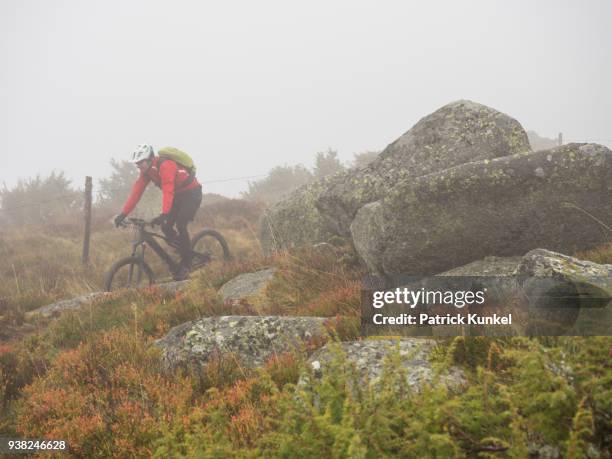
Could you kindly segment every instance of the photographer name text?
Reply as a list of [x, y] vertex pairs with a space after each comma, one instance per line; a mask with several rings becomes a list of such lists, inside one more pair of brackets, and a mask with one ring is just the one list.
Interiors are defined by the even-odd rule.
[[405, 313], [394, 316], [387, 316], [379, 313], [372, 316], [372, 322], [376, 325], [512, 325], [512, 314], [502, 315], [493, 314], [488, 316], [483, 316], [471, 313], [466, 315], [460, 314], [447, 314], [443, 315], [439, 314], [433, 315], [424, 313], [416, 314], [409, 314]]

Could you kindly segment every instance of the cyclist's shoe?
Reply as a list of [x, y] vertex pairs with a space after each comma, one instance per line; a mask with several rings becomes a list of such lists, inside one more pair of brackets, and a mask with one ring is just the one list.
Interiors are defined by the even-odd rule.
[[178, 269], [173, 275], [173, 279], [176, 281], [180, 281], [185, 280], [189, 278], [190, 271], [187, 267], [182, 266], [178, 268]]
[[174, 229], [172, 225], [169, 225], [165, 223], [161, 225], [161, 229], [166, 238], [167, 239], [173, 241], [178, 241], [178, 234]]

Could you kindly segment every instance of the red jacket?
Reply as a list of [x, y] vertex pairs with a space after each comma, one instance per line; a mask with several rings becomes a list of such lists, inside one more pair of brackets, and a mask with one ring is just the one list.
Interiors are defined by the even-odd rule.
[[191, 181], [189, 171], [171, 159], [164, 159], [159, 168], [160, 157], [155, 157], [151, 166], [145, 173], [141, 173], [132, 188], [131, 193], [124, 206], [122, 212], [124, 215], [128, 215], [134, 208], [139, 201], [145, 189], [151, 180], [152, 182], [162, 190], [162, 214], [168, 214], [174, 202], [174, 195], [201, 186], [195, 177]]

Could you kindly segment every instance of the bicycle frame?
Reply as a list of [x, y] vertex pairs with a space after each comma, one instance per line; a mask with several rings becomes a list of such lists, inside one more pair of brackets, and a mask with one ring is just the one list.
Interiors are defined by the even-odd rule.
[[[144, 260], [144, 252], [146, 245], [150, 246], [153, 251], [167, 264], [171, 271], [174, 271], [178, 269], [178, 265], [160, 245], [155, 239], [156, 238], [162, 239], [168, 243], [168, 241], [164, 236], [147, 231], [142, 227], [138, 227], [138, 236], [137, 240], [132, 242], [132, 255]], [[140, 253], [137, 253], [140, 246], [141, 248]]]
[[[178, 248], [177, 244], [169, 241], [166, 237], [160, 234], [148, 231], [144, 227], [151, 224], [141, 219], [129, 219], [130, 221], [126, 226], [135, 226], [138, 230], [138, 235], [136, 240], [132, 241], [132, 251], [131, 256], [139, 259], [144, 263], [144, 254], [147, 244], [157, 254], [172, 272], [178, 271], [180, 265], [168, 254], [156, 240], [156, 238], [165, 241], [170, 247]], [[203, 258], [202, 254], [195, 251], [191, 247], [191, 252], [194, 257], [197, 257], [201, 260], [192, 264], [192, 268], [200, 267], [206, 264], [211, 258]], [[133, 271], [133, 266], [130, 266], [129, 275], [129, 279], [132, 279]], [[140, 269], [138, 275], [138, 281], [139, 283], [142, 272]]]

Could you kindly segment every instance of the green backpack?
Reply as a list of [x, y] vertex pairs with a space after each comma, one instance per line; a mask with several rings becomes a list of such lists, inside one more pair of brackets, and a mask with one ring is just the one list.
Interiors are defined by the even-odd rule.
[[186, 153], [176, 148], [172, 147], [165, 147], [158, 150], [158, 156], [163, 159], [170, 159], [174, 161], [178, 164], [182, 166], [190, 172], [190, 175], [195, 175], [196, 167], [192, 158]]

